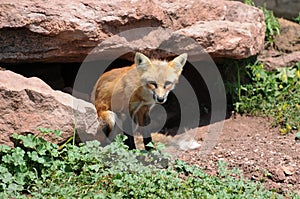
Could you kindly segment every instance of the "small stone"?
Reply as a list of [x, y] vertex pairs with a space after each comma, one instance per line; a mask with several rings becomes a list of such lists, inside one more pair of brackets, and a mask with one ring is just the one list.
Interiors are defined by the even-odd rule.
[[277, 167], [274, 167], [267, 170], [271, 173], [270, 179], [271, 178], [274, 182], [278, 183], [279, 182], [284, 182], [285, 178], [286, 178], [285, 175], [285, 174], [282, 168], [281, 167], [275, 168]]
[[287, 180], [287, 183], [294, 185], [298, 183], [296, 178], [293, 176], [289, 176]]
[[295, 173], [295, 169], [293, 167], [289, 166], [282, 166], [282, 168], [284, 172], [287, 176], [290, 176], [294, 174]]

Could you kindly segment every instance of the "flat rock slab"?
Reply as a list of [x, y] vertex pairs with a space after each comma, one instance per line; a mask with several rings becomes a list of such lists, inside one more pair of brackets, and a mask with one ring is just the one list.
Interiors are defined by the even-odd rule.
[[58, 143], [73, 135], [75, 127], [78, 133], [86, 133], [92, 137], [97, 134], [98, 123], [96, 111], [93, 105], [80, 99], [77, 99], [68, 94], [58, 91], [54, 91], [45, 83], [41, 80], [35, 77], [27, 78], [7, 70], [8, 71], [0, 71], [0, 144], [6, 144], [12, 146], [10, 138], [13, 133], [27, 133], [29, 132], [35, 134], [39, 133], [37, 127], [45, 128], [49, 128], [53, 130], [62, 130], [62, 137], [58, 138], [53, 134], [39, 135], [48, 141]]
[[[265, 26], [263, 13], [258, 9], [239, 2], [214, 0], [188, 0], [172, 2], [167, 0], [160, 1], [156, 0], [150, 1], [146, 0], [134, 1], [103, 1], [81, 0], [59, 1], [25, 0], [21, 1], [13, 0], [8, 1], [0, 0], [0, 62], [7, 63], [34, 62], [82, 62], [88, 53], [99, 44], [108, 38], [124, 31], [144, 27], [161, 27], [194, 39], [213, 57], [244, 58], [257, 54], [264, 47], [264, 32]], [[137, 50], [151, 52], [159, 46], [158, 42], [164, 41], [171, 37], [161, 38], [153, 37], [146, 41], [141, 36], [136, 46], [131, 44], [130, 38], [120, 38], [115, 40], [115, 44], [124, 43], [124, 39], [129, 42], [128, 52]], [[181, 45], [182, 51], [187, 49]], [[169, 56], [165, 54], [161, 58]]]

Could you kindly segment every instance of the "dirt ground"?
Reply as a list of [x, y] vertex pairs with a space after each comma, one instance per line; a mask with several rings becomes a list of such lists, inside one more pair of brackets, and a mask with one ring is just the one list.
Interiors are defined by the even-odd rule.
[[[243, 116], [233, 116], [225, 121], [223, 128], [220, 134], [216, 145], [207, 155], [203, 156], [200, 148], [193, 150], [169, 150], [173, 155], [180, 159], [203, 168], [205, 172], [213, 175], [217, 174], [217, 164], [220, 159], [228, 163], [228, 168], [236, 167], [240, 169], [245, 177], [254, 181], [259, 181], [264, 183], [266, 188], [275, 190], [284, 193], [293, 190], [300, 194], [300, 141], [295, 139], [295, 134], [280, 135], [278, 129], [271, 127], [271, 123], [266, 118]], [[194, 130], [196, 140], [201, 144], [203, 141], [203, 133], [208, 127], [201, 127]]]

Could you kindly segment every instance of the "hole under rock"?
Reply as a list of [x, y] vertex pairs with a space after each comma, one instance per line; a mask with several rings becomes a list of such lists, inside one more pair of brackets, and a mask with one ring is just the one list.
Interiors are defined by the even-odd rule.
[[[26, 77], [38, 77], [44, 81], [55, 90], [60, 90], [71, 94], [78, 71], [80, 70], [81, 63], [36, 63], [14, 64], [6, 64], [0, 63], [2, 67], [20, 74]], [[182, 74], [188, 81], [197, 96], [198, 104], [201, 112], [200, 115], [200, 119], [194, 127], [208, 125], [210, 121], [210, 115], [211, 101], [208, 89], [202, 77], [188, 61]], [[85, 82], [80, 86], [76, 86], [76, 92], [83, 94], [75, 96], [89, 101], [89, 95], [99, 75], [97, 72], [100, 67], [107, 67], [105, 71], [125, 66], [129, 66], [133, 63], [124, 59], [117, 59], [109, 64], [108, 61], [88, 63], [91, 71], [87, 76]], [[173, 92], [171, 92], [166, 103], [163, 106], [167, 113], [167, 120], [161, 132], [173, 135], [177, 133], [178, 127], [181, 121], [181, 111], [179, 102]]]

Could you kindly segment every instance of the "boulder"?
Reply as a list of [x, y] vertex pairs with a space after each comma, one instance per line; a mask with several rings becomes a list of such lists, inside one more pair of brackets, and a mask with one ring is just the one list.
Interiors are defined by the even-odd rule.
[[[68, 1], [16, 0], [0, 1], [0, 62], [4, 63], [37, 62], [82, 62], [86, 56], [99, 44], [112, 36], [127, 30], [144, 27], [161, 27], [172, 31], [172, 34], [181, 34], [186, 37], [190, 37], [197, 41], [213, 57], [244, 58], [258, 54], [264, 46], [264, 31], [265, 27], [263, 14], [259, 9], [238, 2], [218, 0], [185, 0], [181, 1], [157, 0], [124, 1], [120, 0], [114, 1], [72, 0]], [[156, 49], [163, 42], [175, 36], [161, 35], [144, 40], [143, 35], [137, 32], [138, 37], [134, 45], [130, 37], [119, 36], [114, 41], [114, 45], [125, 48], [128, 52], [138, 50], [144, 52], [150, 52]], [[175, 44], [186, 50], [179, 40], [174, 40]], [[101, 48], [100, 51], [93, 51], [93, 53], [102, 52]]]
[[300, 25], [296, 23], [281, 18], [278, 19], [281, 29], [280, 35], [277, 35], [274, 39], [274, 48], [268, 49], [263, 50], [258, 56], [258, 60], [265, 63], [266, 67], [271, 70], [275, 70], [276, 68], [293, 66], [300, 61], [300, 44], [299, 40], [300, 36]]
[[281, 30], [280, 31], [280, 35], [278, 35], [276, 36], [274, 41], [276, 48], [283, 52], [291, 52], [300, 51], [300, 44], [299, 40], [300, 36], [300, 25], [291, 21], [283, 19], [284, 18], [279, 18], [278, 21], [280, 25]]
[[[81, 138], [85, 138], [83, 133], [87, 133], [87, 137], [91, 138], [97, 133], [98, 123], [96, 111], [93, 105], [80, 99], [77, 99], [68, 94], [58, 91], [54, 91], [45, 83], [41, 80], [35, 77], [27, 78], [7, 70], [5, 71], [0, 71], [0, 144], [13, 145], [10, 138], [13, 133], [31, 133], [35, 134], [39, 133], [39, 135], [48, 141], [58, 143], [65, 140], [71, 136], [72, 137], [75, 127]], [[45, 128], [49, 128], [53, 130], [61, 130], [62, 134], [61, 138], [57, 138], [54, 134], [48, 134], [44, 135], [38, 132], [38, 127]]]

